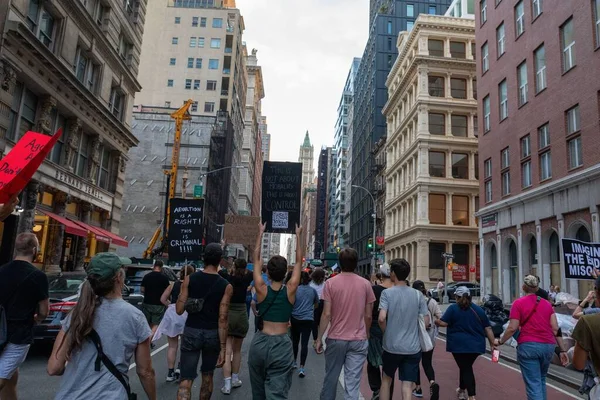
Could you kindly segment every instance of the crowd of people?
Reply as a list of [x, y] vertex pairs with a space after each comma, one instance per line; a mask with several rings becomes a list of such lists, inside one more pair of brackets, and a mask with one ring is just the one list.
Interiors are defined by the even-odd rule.
[[[362, 374], [365, 365], [373, 399], [391, 400], [395, 389], [404, 400], [427, 395], [433, 400], [438, 400], [443, 389], [436, 380], [434, 351], [439, 328], [446, 328], [446, 351], [452, 354], [457, 366], [456, 398], [474, 400], [476, 396], [475, 360], [486, 351], [486, 340], [492, 350], [514, 337], [518, 341], [517, 353], [528, 400], [546, 399], [546, 378], [551, 360], [558, 347], [562, 363], [568, 362], [554, 309], [541, 290], [539, 278], [529, 275], [524, 278], [522, 290], [525, 295], [512, 304], [508, 328], [500, 338], [494, 337], [488, 318], [482, 308], [473, 303], [469, 289], [459, 285], [454, 292], [456, 302], [443, 312], [437, 302], [428, 295], [424, 282], [418, 280], [409, 285], [411, 267], [405, 259], [395, 259], [382, 266], [372, 281], [356, 274], [358, 256], [355, 250], [346, 247], [339, 254], [339, 273], [328, 277], [323, 269], [303, 270], [302, 240], [298, 240], [297, 259], [291, 268], [284, 257], [274, 256], [263, 266], [260, 248], [265, 225], [261, 224], [251, 265], [241, 258], [225, 264], [222, 244], [210, 243], [204, 249], [202, 271], [190, 266], [183, 267], [177, 280], [171, 283], [162, 271], [163, 265], [158, 260], [141, 283], [144, 300], [141, 311], [122, 299], [125, 276], [123, 267], [131, 262], [112, 253], [99, 253], [92, 258], [76, 305], [64, 320], [49, 359], [47, 369], [49, 374], [62, 376], [56, 399], [134, 399], [127, 374], [132, 361], [148, 399], [157, 399], [156, 379], [151, 356], [152, 343], [164, 336], [168, 338], [166, 382], [178, 381], [177, 400], [190, 399], [193, 382], [197, 379], [200, 363], [200, 399], [210, 399], [214, 389], [214, 370], [224, 368], [220, 391], [227, 396], [241, 386], [242, 344], [249, 330], [250, 311], [255, 315], [255, 330], [249, 350], [247, 365], [253, 399], [287, 399], [295, 370], [302, 379], [310, 372], [323, 377], [320, 399], [335, 399], [340, 375], [343, 369], [344, 399], [358, 399]], [[17, 399], [18, 368], [24, 362], [33, 339], [33, 325], [48, 315], [48, 282], [45, 274], [32, 265], [39, 247], [36, 236], [27, 232], [17, 237], [14, 260], [0, 269], [0, 399]], [[597, 333], [600, 328], [600, 277], [591, 291], [573, 314], [579, 321], [573, 333], [576, 344], [572, 362], [576, 368], [586, 371], [588, 382], [585, 392], [594, 400], [599, 399], [600, 343]], [[325, 371], [308, 371], [307, 362], [311, 335], [315, 354], [324, 353]], [[421, 365], [428, 382], [421, 382]], [[296, 235], [302, 237], [302, 228], [297, 227]]]

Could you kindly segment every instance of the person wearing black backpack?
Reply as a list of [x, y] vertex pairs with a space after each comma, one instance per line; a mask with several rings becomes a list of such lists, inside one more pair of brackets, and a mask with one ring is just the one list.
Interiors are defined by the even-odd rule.
[[33, 339], [33, 327], [35, 323], [43, 321], [47, 315], [49, 306], [48, 299], [48, 281], [46, 275], [31, 264], [37, 256], [39, 245], [37, 237], [32, 233], [22, 233], [15, 239], [15, 257], [13, 261], [0, 267], [0, 399], [17, 399], [16, 391], [18, 378], [18, 369], [25, 359]]

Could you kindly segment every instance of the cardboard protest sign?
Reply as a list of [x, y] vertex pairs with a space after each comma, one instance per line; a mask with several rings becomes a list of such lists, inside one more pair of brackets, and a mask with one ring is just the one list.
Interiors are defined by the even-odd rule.
[[259, 227], [260, 217], [256, 216], [248, 216], [227, 214], [225, 217], [224, 238], [228, 244], [241, 244], [251, 248], [255, 246], [257, 238], [259, 234]]
[[170, 200], [170, 219], [168, 235], [168, 251], [169, 261], [182, 262], [188, 260], [196, 260], [201, 258], [203, 231], [203, 217], [204, 199], [189, 199], [175, 198]]
[[18, 141], [12, 149], [0, 162], [0, 203], [6, 203], [9, 199], [23, 190], [39, 167], [54, 145], [62, 134], [62, 129], [60, 129], [52, 136], [40, 133], [29, 131]]
[[262, 217], [264, 222], [266, 222], [266, 232], [283, 233], [294, 233], [296, 224], [300, 225], [301, 196], [302, 180], [302, 164], [298, 163], [265, 161], [263, 166], [262, 185]]
[[584, 242], [572, 239], [562, 239], [565, 273], [566, 279], [593, 280], [594, 278], [592, 274], [594, 268], [600, 268], [600, 243], [592, 243]]

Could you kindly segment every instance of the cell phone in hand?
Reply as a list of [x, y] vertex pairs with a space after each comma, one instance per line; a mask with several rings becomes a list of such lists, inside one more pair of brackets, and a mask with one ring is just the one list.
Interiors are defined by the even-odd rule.
[[497, 363], [499, 362], [500, 354], [500, 350], [496, 349], [495, 348], [492, 352], [492, 362]]

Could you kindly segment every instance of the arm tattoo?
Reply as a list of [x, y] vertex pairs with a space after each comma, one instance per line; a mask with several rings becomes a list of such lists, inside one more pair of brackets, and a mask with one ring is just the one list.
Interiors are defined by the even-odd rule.
[[221, 301], [219, 309], [219, 317], [218, 330], [221, 347], [225, 346], [227, 340], [228, 330], [228, 316], [230, 303], [230, 299], [231, 295], [227, 293], [230, 286], [228, 286], [224, 295]]

